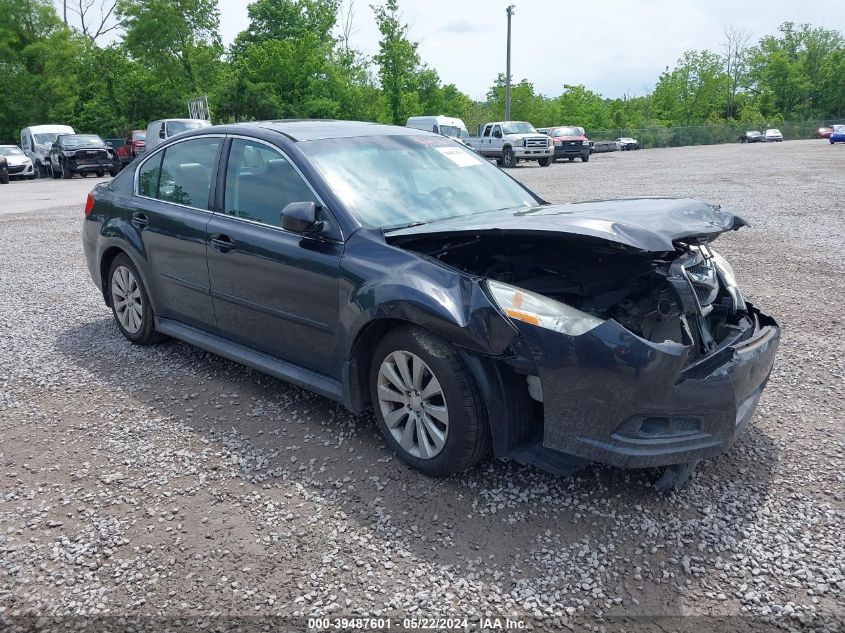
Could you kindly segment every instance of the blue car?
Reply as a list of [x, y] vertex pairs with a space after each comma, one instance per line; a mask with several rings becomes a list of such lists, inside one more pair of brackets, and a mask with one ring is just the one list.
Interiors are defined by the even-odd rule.
[[845, 143], [845, 125], [838, 125], [834, 127], [833, 132], [829, 138], [830, 143], [833, 144], [839, 142]]

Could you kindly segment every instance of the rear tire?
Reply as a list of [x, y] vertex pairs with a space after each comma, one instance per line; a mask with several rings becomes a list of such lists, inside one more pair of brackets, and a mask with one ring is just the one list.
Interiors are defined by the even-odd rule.
[[441, 339], [416, 326], [406, 326], [389, 331], [375, 347], [370, 372], [370, 393], [379, 427], [388, 444], [404, 462], [427, 475], [441, 477], [459, 473], [474, 465], [491, 452], [491, 438], [484, 404], [474, 379], [453, 348]]
[[130, 341], [139, 345], [149, 345], [162, 340], [163, 336], [155, 331], [153, 311], [141, 277], [131, 259], [124, 253], [115, 257], [110, 266], [107, 281], [109, 300], [118, 329]]
[[576, 159], [573, 157], [568, 157], [568, 161], [571, 162], [572, 162]]

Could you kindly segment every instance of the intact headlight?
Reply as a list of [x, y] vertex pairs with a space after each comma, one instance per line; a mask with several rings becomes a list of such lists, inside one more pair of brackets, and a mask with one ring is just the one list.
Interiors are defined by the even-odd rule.
[[523, 289], [488, 279], [487, 284], [491, 294], [495, 301], [508, 317], [547, 329], [572, 336], [579, 336], [593, 329], [605, 321], [562, 303]]
[[76, 152], [74, 151], [64, 151], [63, 154], [66, 157], [74, 157], [76, 154]]

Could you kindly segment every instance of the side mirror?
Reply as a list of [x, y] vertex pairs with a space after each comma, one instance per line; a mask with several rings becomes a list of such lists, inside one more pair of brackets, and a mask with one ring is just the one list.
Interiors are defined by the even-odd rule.
[[502, 138], [502, 132], [498, 130], [497, 130], [493, 132], [493, 136], [496, 138]]
[[163, 123], [159, 130], [159, 138], [161, 139], [165, 139], [165, 127]]
[[281, 223], [283, 228], [294, 233], [305, 235], [313, 235], [320, 232], [323, 227], [323, 222], [317, 220], [317, 207], [314, 201], [302, 201], [300, 202], [292, 202], [285, 206], [281, 214]]

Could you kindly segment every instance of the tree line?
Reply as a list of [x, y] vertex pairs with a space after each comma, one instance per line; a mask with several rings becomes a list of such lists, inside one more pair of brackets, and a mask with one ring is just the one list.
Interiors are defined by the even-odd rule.
[[[17, 138], [20, 128], [39, 123], [68, 123], [78, 130], [113, 137], [144, 127], [153, 119], [186, 116], [188, 98], [207, 94], [214, 123], [281, 118], [339, 118], [402, 124], [411, 115], [438, 114], [460, 117], [473, 129], [475, 124], [503, 117], [505, 75], [496, 77], [484, 100], [473, 100], [452, 84], [444, 84], [436, 70], [424, 63], [401, 15], [399, 0], [385, 0], [367, 7], [380, 32], [379, 52], [369, 58], [350, 44], [353, 4], [334, 0], [256, 0], [248, 6], [249, 25], [228, 48], [222, 44], [217, 0], [63, 0], [60, 13], [50, 0], [0, 0], [0, 140]], [[558, 96], [541, 95], [527, 78], [512, 85], [512, 117], [541, 126], [569, 123], [593, 130], [845, 118], [845, 37], [835, 30], [788, 22], [755, 43], [745, 31], [727, 26], [717, 50], [689, 51], [661, 74], [649, 94], [609, 99], [581, 85], [564, 84]], [[70, 26], [66, 15], [76, 14], [78, 26]]]

